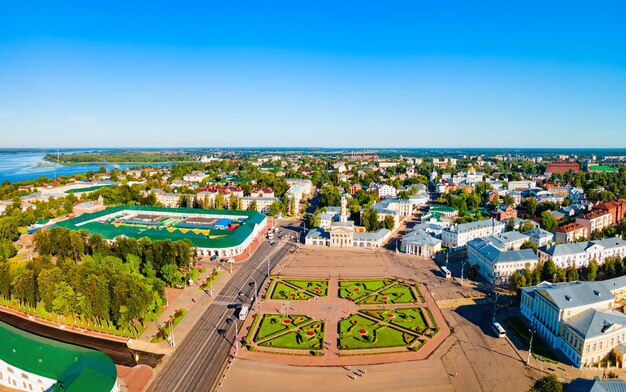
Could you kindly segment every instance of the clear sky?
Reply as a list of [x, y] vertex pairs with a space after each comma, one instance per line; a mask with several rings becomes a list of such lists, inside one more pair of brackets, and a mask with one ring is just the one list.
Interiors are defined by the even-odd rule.
[[626, 147], [626, 2], [620, 1], [352, 1], [258, 1], [182, 2], [162, 1], [27, 1], [5, 1], [0, 12], [0, 147], [132, 147], [261, 146], [378, 147]]

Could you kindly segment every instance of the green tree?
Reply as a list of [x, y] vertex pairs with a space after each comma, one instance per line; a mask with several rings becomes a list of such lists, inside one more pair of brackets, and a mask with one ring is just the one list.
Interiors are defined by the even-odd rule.
[[383, 220], [383, 224], [385, 228], [392, 231], [395, 225], [395, 221], [392, 215], [386, 215]]
[[369, 207], [361, 212], [361, 225], [365, 227], [367, 231], [373, 231], [378, 230], [379, 225], [378, 220], [378, 215], [377, 211]]
[[250, 211], [257, 211], [258, 207], [257, 205], [257, 201], [256, 200], [252, 200], [249, 204], [247, 210]]
[[541, 214], [541, 226], [544, 230], [548, 231], [552, 231], [557, 228], [558, 224], [558, 222], [553, 214], [548, 211], [543, 211]]
[[238, 208], [238, 199], [234, 193], [231, 193], [229, 199], [229, 209], [232, 210], [237, 210]]
[[277, 216], [281, 214], [283, 210], [283, 205], [281, 201], [280, 200], [276, 200], [270, 205], [269, 210], [270, 215], [275, 216]]
[[616, 257], [615, 264], [615, 272], [617, 276], [621, 276], [623, 271], [624, 264], [622, 259], [618, 257]]
[[612, 277], [615, 271], [615, 261], [613, 257], [606, 257], [603, 266], [603, 270], [605, 274], [609, 277]]
[[55, 293], [56, 285], [64, 280], [63, 277], [63, 273], [60, 268], [55, 266], [55, 267], [41, 271], [37, 277], [37, 281], [41, 298], [44, 304], [45, 309], [49, 312], [53, 310], [53, 302], [55, 298]]
[[570, 282], [577, 281], [579, 280], [579, 276], [578, 271], [574, 266], [571, 266], [566, 269], [566, 273], [567, 281]]
[[0, 262], [5, 261], [13, 257], [17, 254], [17, 250], [12, 241], [11, 241], [7, 239], [0, 239]]
[[11, 287], [12, 279], [10, 270], [10, 266], [8, 262], [0, 262], [0, 295], [5, 299], [11, 299]]
[[12, 282], [12, 296], [22, 304], [33, 306], [37, 303], [37, 294], [36, 279], [33, 271], [28, 264], [17, 270]]
[[532, 197], [530, 197], [523, 200], [522, 201], [521, 206], [526, 210], [529, 216], [534, 216], [536, 212], [537, 208], [537, 201]]
[[178, 269], [175, 265], [171, 264], [167, 264], [161, 268], [161, 276], [165, 283], [171, 286], [175, 279], [175, 275], [178, 271]]
[[546, 281], [550, 282], [554, 281], [556, 272], [557, 272], [557, 268], [552, 259], [550, 257], [543, 265], [541, 271], [541, 281]]
[[317, 211], [313, 213], [307, 215], [307, 226], [308, 228], [312, 228], [319, 227], [320, 225], [320, 219], [318, 215], [318, 212]]
[[511, 284], [517, 292], [520, 288], [525, 287], [527, 286], [525, 276], [521, 273], [517, 271], [516, 271], [511, 275], [510, 280]]
[[532, 223], [532, 222], [528, 220], [525, 220], [521, 222], [519, 229], [520, 232], [523, 233], [534, 229], [535, 227]]
[[294, 197], [290, 197], [292, 198], [289, 198], [289, 211], [291, 215], [295, 215], [299, 212], [297, 211], [296, 210], [296, 202]]
[[225, 199], [224, 193], [221, 191], [219, 191], [215, 197], [214, 205], [216, 210], [223, 210], [225, 207], [226, 202]]
[[563, 386], [558, 380], [555, 375], [550, 374], [536, 381], [534, 385], [530, 390], [530, 392], [563, 392]]
[[529, 240], [525, 240], [520, 247], [520, 249], [531, 249], [536, 252], [538, 248], [537, 244], [536, 244]]
[[76, 295], [74, 290], [69, 283], [63, 281], [56, 284], [53, 294], [54, 298], [52, 302], [52, 310], [58, 314], [67, 315], [74, 314], [75, 300]]
[[334, 206], [338, 206], [340, 202], [340, 197], [338, 189], [334, 186], [330, 184], [326, 184], [321, 187], [319, 193], [320, 195], [319, 200], [319, 207]]
[[584, 277], [586, 281], [595, 281], [597, 275], [598, 265], [596, 260], [592, 259], [587, 266], [584, 271]]

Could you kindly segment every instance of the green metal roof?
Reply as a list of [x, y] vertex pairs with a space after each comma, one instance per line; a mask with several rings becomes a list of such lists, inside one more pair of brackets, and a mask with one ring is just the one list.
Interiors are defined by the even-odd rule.
[[[175, 241], [188, 239], [196, 248], [230, 248], [240, 245], [253, 231], [255, 226], [263, 222], [266, 216], [255, 211], [225, 210], [211, 210], [184, 208], [173, 208], [138, 206], [118, 206], [92, 213], [87, 213], [75, 218], [57, 223], [50, 227], [62, 227], [73, 230], [85, 230], [92, 234], [98, 234], [107, 239], [112, 239], [121, 236], [138, 239], [146, 237], [152, 240], [170, 240]], [[189, 231], [185, 233], [181, 231], [170, 232], [166, 229], [149, 229], [138, 227], [116, 227], [112, 225], [98, 222], [92, 222], [76, 226], [82, 223], [124, 210], [130, 210], [150, 212], [172, 212], [185, 214], [226, 215], [242, 216], [246, 217], [244, 222], [227, 235], [211, 238]], [[219, 234], [224, 232], [220, 229]]]
[[117, 371], [112, 360], [102, 352], [68, 344], [45, 338], [15, 328], [0, 321], [0, 358], [12, 366], [28, 372], [59, 381], [51, 389], [50, 391], [83, 392], [111, 391], [115, 384], [117, 376]]
[[97, 190], [101, 188], [111, 187], [114, 185], [112, 184], [106, 184], [102, 185], [98, 185], [80, 188], [71, 189], [64, 192], [69, 194], [72, 193], [76, 193], [89, 192]]
[[588, 170], [590, 171], [609, 172], [614, 172], [619, 170], [619, 168], [605, 165], [589, 165]]
[[432, 204], [430, 207], [430, 211], [433, 212], [453, 212], [458, 210], [454, 208], [446, 205], [438, 204]]

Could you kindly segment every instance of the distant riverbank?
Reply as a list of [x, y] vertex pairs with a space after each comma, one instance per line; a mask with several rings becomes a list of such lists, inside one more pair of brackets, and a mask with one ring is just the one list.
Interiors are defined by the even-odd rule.
[[0, 153], [0, 182], [7, 181], [14, 183], [21, 181], [37, 179], [43, 176], [51, 179], [61, 176], [66, 176], [84, 173], [91, 171], [97, 172], [101, 167], [105, 167], [109, 171], [115, 169], [123, 170], [135, 167], [149, 166], [160, 167], [168, 167], [174, 164], [183, 162], [158, 162], [152, 163], [148, 162], [134, 163], [110, 163], [100, 162], [90, 163], [60, 164], [43, 159], [50, 151], [22, 151], [14, 152]]

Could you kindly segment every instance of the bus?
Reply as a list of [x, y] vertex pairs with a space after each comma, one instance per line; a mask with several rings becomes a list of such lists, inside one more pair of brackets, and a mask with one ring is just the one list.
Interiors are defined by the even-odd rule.
[[493, 322], [492, 324], [492, 328], [493, 330], [496, 334], [496, 336], [501, 338], [506, 336], [506, 333], [502, 326], [497, 322]]
[[442, 265], [441, 269], [443, 276], [447, 279], [451, 278], [451, 273], [447, 267], [443, 266]]

